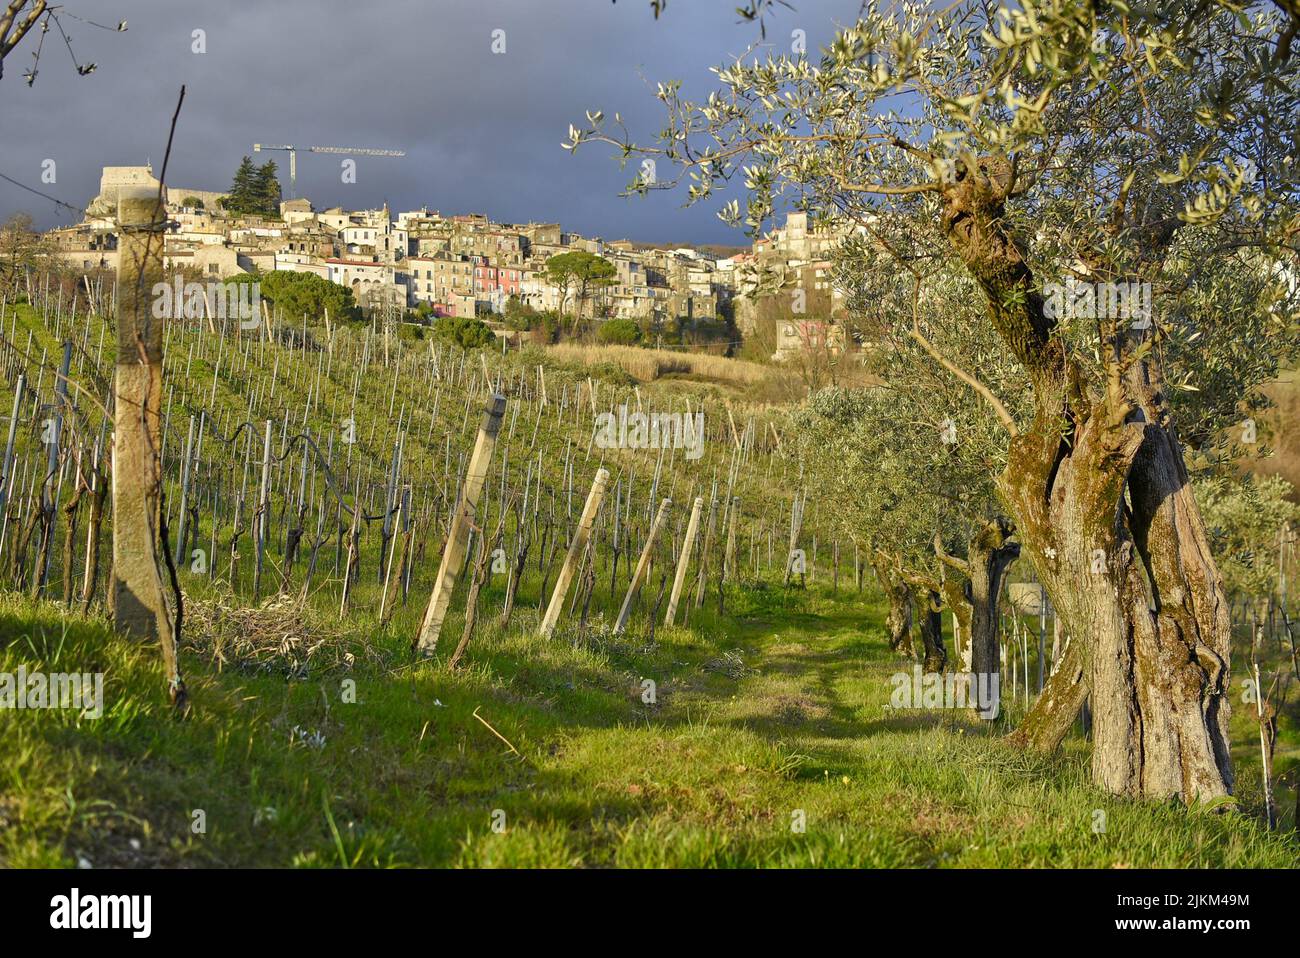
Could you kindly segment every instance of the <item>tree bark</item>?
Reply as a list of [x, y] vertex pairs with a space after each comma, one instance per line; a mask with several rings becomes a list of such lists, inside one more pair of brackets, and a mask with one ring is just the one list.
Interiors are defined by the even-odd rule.
[[940, 593], [932, 589], [922, 588], [918, 590], [917, 604], [921, 611], [918, 624], [924, 652], [923, 669], [925, 673], [944, 673], [947, 662], [947, 655], [942, 636], [942, 606]]
[[1078, 645], [1067, 637], [1066, 645], [1056, 666], [1047, 680], [1037, 700], [1008, 740], [1014, 745], [1049, 752], [1055, 750], [1065, 738], [1087, 699], [1089, 685], [1085, 672], [1083, 658]]
[[1233, 778], [1228, 749], [1229, 626], [1227, 604], [1158, 377], [1141, 360], [1126, 361], [1123, 331], [1109, 330], [1107, 380], [1090, 391], [1043, 304], [1042, 294], [1002, 214], [1015, 177], [1005, 157], [984, 157], [945, 190], [944, 224], [952, 245], [986, 294], [992, 324], [1030, 375], [1037, 413], [1031, 427], [1011, 440], [1007, 468], [998, 481], [1024, 547], [1072, 640], [1057, 675], [1081, 669], [1083, 677], [1074, 687], [1063, 677], [1053, 695], [1043, 694], [1026, 720], [1023, 738], [1050, 747], [1090, 692], [1094, 724], [1093, 779], [1114, 794], [1208, 802], [1231, 793]]
[[912, 641], [913, 605], [912, 590], [904, 579], [899, 575], [886, 558], [878, 554], [872, 564], [888, 604], [888, 613], [884, 622], [890, 650], [910, 659], [916, 657]]
[[971, 587], [972, 619], [970, 630], [971, 656], [971, 670], [976, 676], [997, 674], [1000, 666], [999, 603], [1004, 579], [1010, 566], [1020, 555], [1020, 544], [1011, 540], [1015, 527], [1007, 520], [1000, 517], [989, 523], [975, 535], [970, 544], [968, 554]]

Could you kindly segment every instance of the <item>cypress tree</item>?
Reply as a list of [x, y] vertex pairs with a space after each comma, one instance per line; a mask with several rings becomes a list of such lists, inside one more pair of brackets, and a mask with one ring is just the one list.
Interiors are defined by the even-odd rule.
[[229, 212], [242, 213], [253, 211], [256, 207], [257, 182], [260, 172], [249, 156], [244, 156], [234, 177], [230, 191], [224, 205]]
[[255, 195], [254, 208], [258, 211], [270, 216], [278, 215], [281, 196], [281, 190], [277, 175], [277, 164], [271, 160], [257, 169], [254, 181], [254, 191]]

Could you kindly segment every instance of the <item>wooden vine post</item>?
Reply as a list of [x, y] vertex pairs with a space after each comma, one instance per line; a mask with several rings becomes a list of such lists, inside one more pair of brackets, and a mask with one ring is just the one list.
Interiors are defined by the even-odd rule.
[[682, 546], [668, 607], [664, 621], [665, 627], [671, 627], [674, 622], [677, 608], [689, 565], [703, 504], [703, 497], [695, 497]]
[[161, 421], [163, 350], [163, 320], [154, 318], [152, 307], [154, 285], [162, 282], [165, 210], [156, 192], [124, 188], [119, 195], [118, 224], [121, 232], [118, 269], [118, 346], [115, 376], [114, 436], [112, 480], [113, 516], [113, 608], [115, 629], [132, 636], [160, 640], [173, 703], [184, 704], [184, 688], [179, 672], [175, 636], [164, 598], [160, 553]]
[[261, 596], [261, 581], [265, 560], [265, 552], [270, 530], [271, 512], [271, 479], [273, 423], [269, 418], [264, 424], [264, 440], [261, 478], [256, 516], [255, 539], [255, 562], [253, 590], [255, 603]]
[[564, 603], [570, 583], [585, 552], [595, 518], [602, 504], [609, 477], [609, 470], [602, 468], [597, 470], [578, 525], [553, 590], [549, 604], [540, 627], [541, 636], [549, 637], [553, 632]]
[[17, 431], [21, 413], [21, 407], [26, 385], [26, 377], [21, 372], [17, 377], [12, 414], [9, 421], [8, 434], [3, 456], [3, 461], [0, 465], [0, 513], [3, 513], [7, 503], [7, 492], [11, 484], [14, 465], [14, 450]]
[[452, 593], [467, 553], [469, 535], [474, 523], [477, 506], [485, 483], [506, 403], [505, 396], [493, 394], [485, 410], [457, 505], [450, 526], [448, 536], [428, 607], [415, 645], [418, 652], [431, 656], [435, 651]]
[[663, 498], [648, 535], [616, 622], [614, 631], [617, 635], [625, 629], [633, 605], [646, 577], [657, 538], [668, 516], [672, 503], [671, 498]]

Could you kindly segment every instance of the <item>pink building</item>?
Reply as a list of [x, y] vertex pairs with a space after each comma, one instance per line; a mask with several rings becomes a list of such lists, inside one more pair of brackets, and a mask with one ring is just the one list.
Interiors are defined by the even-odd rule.
[[474, 292], [487, 299], [498, 293], [504, 297], [520, 294], [523, 280], [523, 268], [515, 266], [492, 266], [483, 257], [476, 257], [474, 271]]

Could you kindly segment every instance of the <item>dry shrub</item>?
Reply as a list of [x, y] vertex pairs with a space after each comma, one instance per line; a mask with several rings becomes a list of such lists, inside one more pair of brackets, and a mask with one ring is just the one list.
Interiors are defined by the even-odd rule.
[[650, 382], [669, 375], [689, 375], [744, 386], [758, 385], [772, 377], [782, 375], [781, 371], [758, 363], [705, 353], [667, 351], [620, 345], [588, 345], [566, 343], [548, 347], [548, 355], [559, 361], [589, 366], [604, 363], [616, 365], [642, 382]]
[[229, 667], [247, 671], [279, 673], [302, 678], [312, 671], [351, 669], [357, 657], [344, 636], [312, 624], [310, 611], [295, 595], [273, 596], [256, 607], [240, 607], [230, 595], [196, 601], [186, 596], [183, 629], [184, 645], [221, 669]]
[[740, 679], [756, 671], [745, 664], [743, 657], [737, 650], [727, 650], [717, 657], [706, 661], [703, 666], [704, 671], [720, 674], [732, 679]]
[[1266, 413], [1266, 422], [1271, 433], [1269, 440], [1275, 451], [1273, 458], [1263, 460], [1249, 460], [1244, 464], [1253, 471], [1263, 475], [1281, 475], [1300, 490], [1300, 406], [1300, 373], [1292, 369], [1283, 372], [1275, 382], [1266, 387], [1265, 392], [1276, 404], [1276, 408]]

